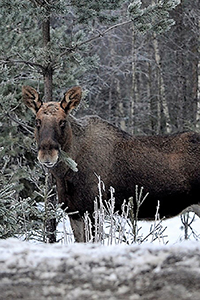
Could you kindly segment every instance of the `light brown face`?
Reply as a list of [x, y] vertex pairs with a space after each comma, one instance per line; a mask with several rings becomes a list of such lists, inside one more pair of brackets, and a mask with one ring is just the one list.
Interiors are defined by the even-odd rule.
[[67, 116], [63, 108], [61, 108], [60, 103], [54, 102], [50, 102], [48, 103], [44, 103], [37, 113], [36, 116], [36, 126], [35, 135], [38, 147], [38, 159], [40, 163], [49, 168], [55, 166], [59, 159], [59, 150], [60, 150], [70, 134], [70, 129], [68, 125]]
[[82, 93], [81, 88], [77, 86], [72, 88], [65, 93], [62, 102], [53, 102], [43, 103], [40, 99], [38, 92], [30, 86], [22, 86], [22, 92], [24, 103], [33, 111], [36, 116], [36, 126], [35, 135], [38, 146], [38, 158], [39, 162], [49, 168], [53, 167], [58, 163], [60, 150], [61, 149], [67, 152], [70, 148], [72, 138], [72, 134], [70, 124], [68, 120], [68, 116], [71, 110], [75, 108], [80, 102]]

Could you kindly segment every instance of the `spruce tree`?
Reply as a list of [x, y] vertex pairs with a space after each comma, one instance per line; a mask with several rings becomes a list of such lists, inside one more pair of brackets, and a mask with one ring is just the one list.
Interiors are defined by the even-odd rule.
[[[172, 23], [169, 19], [168, 11], [177, 4], [177, 0], [159, 1], [146, 8], [142, 7], [142, 1], [138, 0], [132, 1], [128, 6], [128, 12], [126, 18], [122, 20], [119, 9], [123, 3], [128, 4], [123, 0], [108, 1], [110, 0], [92, 1], [82, 0], [78, 1], [54, 0], [2, 0], [0, 6], [0, 23], [1, 33], [0, 56], [0, 93], [1, 97], [0, 104], [0, 122], [1, 128], [0, 145], [0, 164], [1, 172], [0, 191], [1, 201], [6, 201], [6, 205], [2, 205], [9, 220], [12, 219], [6, 211], [20, 200], [27, 199], [37, 200], [38, 196], [34, 194], [40, 184], [45, 184], [41, 168], [36, 163], [36, 146], [33, 140], [33, 117], [21, 103], [21, 86], [25, 84], [33, 86], [43, 95], [44, 101], [50, 101], [54, 99], [60, 99], [60, 93], [64, 92], [67, 86], [77, 84], [79, 80], [83, 81], [84, 75], [92, 68], [98, 67], [98, 59], [96, 55], [91, 56], [90, 41], [103, 36], [112, 28], [125, 23], [133, 22], [137, 30], [141, 31], [152, 30], [159, 31], [168, 29]], [[107, 26], [103, 33], [98, 31], [99, 23]], [[10, 234], [1, 234], [5, 237]], [[15, 224], [17, 219], [11, 223]], [[90, 87], [85, 85], [85, 89]], [[18, 216], [13, 214], [13, 218]], [[10, 200], [6, 199], [8, 195]]]

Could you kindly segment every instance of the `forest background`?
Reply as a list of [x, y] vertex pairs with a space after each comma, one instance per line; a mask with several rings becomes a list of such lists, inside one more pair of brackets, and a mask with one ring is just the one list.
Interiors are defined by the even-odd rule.
[[49, 0], [2, 0], [0, 6], [0, 26], [1, 34], [0, 57], [0, 146], [0, 236], [6, 237], [21, 233], [30, 236], [37, 230], [44, 233], [43, 222], [45, 217], [42, 210], [35, 204], [49, 197], [49, 193], [45, 179], [45, 172], [36, 162], [36, 147], [33, 137], [34, 117], [21, 102], [21, 85], [31, 85], [40, 92], [45, 102], [53, 99], [60, 100], [67, 88], [79, 84], [84, 90], [84, 99], [75, 114], [79, 117], [88, 114], [96, 114], [132, 134], [163, 134], [191, 130], [199, 131], [200, 105], [199, 91], [200, 87], [199, 61], [200, 37], [200, 5], [198, 0], [166, 1], [144, 0], [127, 1], [123, 0], [110, 1], [104, 0], [99, 1]]

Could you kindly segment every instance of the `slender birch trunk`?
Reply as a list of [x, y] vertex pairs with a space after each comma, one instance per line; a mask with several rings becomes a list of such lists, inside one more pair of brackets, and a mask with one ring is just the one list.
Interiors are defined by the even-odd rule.
[[[199, 59], [198, 65], [198, 69], [197, 73], [198, 78], [197, 83], [198, 81], [197, 92], [197, 105], [196, 120], [196, 126], [198, 130], [200, 127], [200, 122], [199, 124], [200, 116], [200, 61]], [[198, 28], [199, 26], [199, 32], [200, 30], [200, 19], [199, 17]], [[200, 46], [198, 47], [199, 48], [198, 50], [200, 54]], [[199, 38], [199, 43], [200, 41], [200, 36]], [[200, 42], [199, 44], [200, 45]]]
[[132, 27], [132, 80], [130, 98], [129, 115], [129, 120], [128, 129], [129, 133], [133, 134], [136, 132], [135, 115], [135, 99], [136, 75], [136, 61], [135, 44], [135, 33], [134, 24]]
[[157, 70], [156, 75], [158, 92], [157, 103], [157, 128], [156, 132], [158, 135], [161, 131], [162, 123], [162, 114], [163, 114], [165, 121], [165, 129], [167, 133], [171, 132], [171, 128], [169, 111], [165, 95], [165, 90], [163, 77], [161, 63], [161, 59], [159, 51], [159, 47], [157, 37], [155, 33], [154, 34], [153, 45], [154, 49], [155, 59]]
[[118, 118], [117, 122], [121, 129], [125, 131], [126, 129], [126, 127], [124, 115], [124, 109], [122, 97], [121, 92], [120, 86], [120, 82], [121, 81], [117, 80], [117, 88], [116, 86], [118, 98], [119, 99], [118, 104], [118, 111], [117, 116], [118, 114]]

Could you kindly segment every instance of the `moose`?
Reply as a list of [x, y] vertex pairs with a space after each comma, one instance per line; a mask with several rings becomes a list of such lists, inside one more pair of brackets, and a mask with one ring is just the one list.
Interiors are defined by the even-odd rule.
[[[59, 203], [63, 203], [63, 208], [67, 208], [67, 212], [73, 212], [78, 211], [78, 213], [70, 215], [70, 222], [77, 242], [84, 242], [84, 227], [83, 216], [86, 211], [92, 215], [94, 210], [94, 200], [98, 193], [98, 180], [96, 174], [100, 175], [107, 188], [115, 187], [116, 210], [120, 210], [123, 200], [135, 195], [135, 185], [144, 186], [144, 192], [150, 193], [140, 208], [139, 215], [140, 219], [150, 219], [154, 218], [157, 203], [160, 199], [160, 216], [171, 217], [176, 215], [189, 206], [198, 204], [200, 197], [200, 135], [194, 132], [186, 132], [163, 136], [133, 136], [123, 131], [97, 116], [88, 116], [77, 119], [69, 113], [80, 103], [82, 93], [81, 88], [77, 86], [70, 89], [64, 94], [64, 98], [59, 102], [51, 102], [43, 103], [38, 93], [33, 87], [23, 86], [22, 91], [24, 103], [34, 112], [36, 119], [35, 137], [38, 147], [38, 159], [40, 163], [49, 169], [56, 181]], [[74, 172], [69, 166], [60, 159], [61, 150], [65, 152], [78, 164], [78, 172]]]

